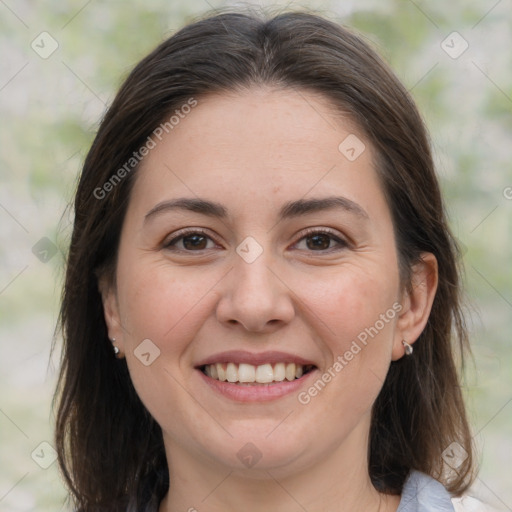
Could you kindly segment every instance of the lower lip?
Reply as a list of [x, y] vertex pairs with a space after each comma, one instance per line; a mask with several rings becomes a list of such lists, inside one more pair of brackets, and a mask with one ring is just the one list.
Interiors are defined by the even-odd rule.
[[255, 385], [242, 385], [225, 381], [220, 381], [207, 376], [202, 371], [198, 369], [199, 374], [203, 378], [204, 382], [217, 392], [233, 400], [241, 402], [262, 402], [274, 400], [293, 393], [297, 393], [309, 378], [317, 372], [316, 368], [299, 378], [292, 381], [272, 382], [274, 383]]

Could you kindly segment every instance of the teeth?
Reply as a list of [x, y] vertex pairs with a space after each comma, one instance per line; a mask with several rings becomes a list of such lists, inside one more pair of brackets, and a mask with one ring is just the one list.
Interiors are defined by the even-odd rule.
[[268, 383], [273, 381], [273, 369], [271, 365], [269, 364], [263, 364], [265, 365], [261, 365], [256, 368], [256, 382], [261, 383]]
[[227, 379], [226, 375], [226, 371], [222, 364], [218, 363], [214, 365], [207, 365], [205, 368], [209, 366], [214, 366], [216, 367], [217, 375], [217, 379], [221, 381], [226, 381]]
[[284, 380], [285, 378], [285, 364], [283, 363], [276, 363], [274, 367], [274, 380], [280, 382]]
[[293, 363], [287, 363], [265, 364], [257, 366], [243, 363], [239, 364], [231, 363], [224, 364], [220, 363], [210, 365], [205, 365], [204, 369], [204, 373], [211, 378], [222, 381], [227, 381], [233, 383], [256, 383], [265, 384], [273, 382], [292, 381], [300, 377], [312, 367], [306, 367]]
[[286, 365], [285, 376], [288, 381], [291, 381], [295, 379], [296, 367], [297, 366], [293, 363]]
[[238, 378], [239, 382], [254, 382], [256, 379], [256, 370], [253, 365], [245, 364], [240, 364], [238, 368]]
[[226, 369], [226, 373], [227, 381], [233, 383], [238, 381], [238, 371], [237, 366], [233, 363], [228, 363]]

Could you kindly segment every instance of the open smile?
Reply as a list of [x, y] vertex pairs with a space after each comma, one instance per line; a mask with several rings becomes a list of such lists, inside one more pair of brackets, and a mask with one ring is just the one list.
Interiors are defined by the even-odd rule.
[[[283, 361], [261, 362], [261, 356], [253, 358], [260, 364], [253, 364], [249, 362], [219, 361], [195, 366], [201, 378], [212, 390], [232, 400], [244, 402], [253, 402], [274, 400], [298, 391], [318, 370], [317, 366], [308, 362], [290, 361]], [[246, 360], [251, 359], [250, 356], [241, 358]]]

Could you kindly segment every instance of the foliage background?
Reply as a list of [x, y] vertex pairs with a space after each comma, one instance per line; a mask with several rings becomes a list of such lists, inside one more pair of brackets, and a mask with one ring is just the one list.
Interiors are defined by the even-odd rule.
[[[64, 210], [72, 197], [78, 173], [103, 112], [131, 67], [159, 42], [187, 22], [213, 8], [241, 5], [221, 0], [88, 1], [84, 0], [0, 0], [0, 389], [0, 509], [5, 511], [66, 510], [65, 494], [55, 462], [47, 469], [40, 468], [30, 455], [43, 450], [48, 461], [52, 452], [39, 446], [43, 440], [52, 444], [51, 400], [59, 354], [50, 359], [50, 345], [57, 316], [64, 258], [72, 216]], [[474, 362], [467, 369], [465, 386], [476, 441], [480, 449], [481, 471], [473, 491], [504, 510], [512, 510], [511, 432], [512, 418], [512, 188], [512, 108], [512, 0], [427, 1], [414, 0], [312, 1], [299, 2], [250, 2], [254, 6], [286, 8], [313, 8], [363, 33], [377, 47], [413, 94], [429, 127], [453, 229], [463, 246]], [[60, 46], [48, 59], [42, 59], [30, 46], [42, 31], [48, 31]], [[457, 60], [448, 56], [440, 43], [455, 30], [470, 44]], [[44, 264], [33, 246], [44, 237], [43, 248], [59, 250]]]

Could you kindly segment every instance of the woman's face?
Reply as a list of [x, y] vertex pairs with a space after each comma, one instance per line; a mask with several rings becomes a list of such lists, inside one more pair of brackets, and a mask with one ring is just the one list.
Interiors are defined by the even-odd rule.
[[161, 426], [171, 466], [191, 458], [213, 467], [274, 469], [276, 473], [302, 469], [338, 451], [357, 454], [364, 464], [371, 408], [381, 388], [391, 360], [403, 355], [399, 325], [402, 308], [397, 258], [391, 217], [373, 165], [371, 146], [349, 121], [341, 119], [324, 99], [312, 93], [256, 88], [242, 92], [202, 98], [151, 150], [138, 171], [122, 231], [115, 287], [103, 295], [109, 331], [125, 355], [133, 383], [143, 403]]

